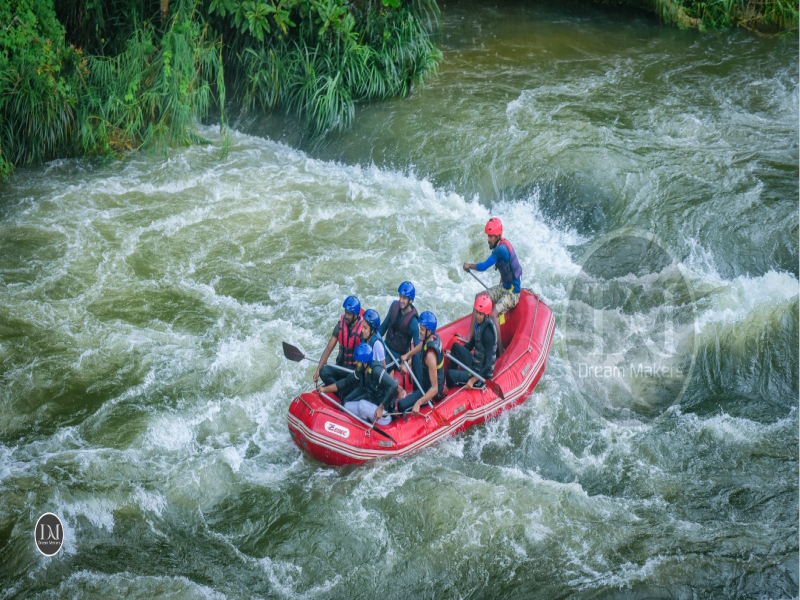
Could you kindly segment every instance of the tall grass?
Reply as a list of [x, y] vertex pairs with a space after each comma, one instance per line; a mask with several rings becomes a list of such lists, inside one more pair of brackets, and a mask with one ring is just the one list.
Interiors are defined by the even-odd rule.
[[145, 147], [160, 148], [204, 142], [195, 126], [216, 106], [224, 126], [226, 81], [232, 86], [237, 105], [245, 110], [284, 110], [299, 117], [304, 132], [313, 139], [351, 126], [356, 102], [404, 95], [435, 71], [440, 54], [431, 39], [440, 18], [435, 0], [169, 0], [169, 19], [162, 19], [159, 0], [60, 0], [57, 14], [53, 0], [12, 0], [0, 4], [0, 42], [0, 180], [8, 177], [14, 166], [36, 164], [57, 156], [118, 153]]
[[[57, 10], [53, 0], [8, 0], [0, 3], [0, 137], [0, 181], [10, 176], [14, 165], [36, 164], [54, 157], [122, 152], [143, 147], [161, 148], [204, 142], [195, 125], [216, 107], [224, 127], [226, 86], [234, 92], [231, 107], [247, 111], [280, 109], [297, 117], [305, 134], [312, 140], [351, 126], [357, 102], [404, 96], [436, 71], [441, 54], [432, 41], [441, 17], [436, 0], [169, 0], [168, 19], [160, 12], [161, 0], [59, 0]], [[665, 22], [703, 30], [739, 26], [769, 33], [798, 27], [798, 0], [593, 0], [606, 4], [627, 4], [656, 11]]]
[[225, 94], [220, 41], [213, 34], [192, 0], [174, 0], [175, 9], [162, 32], [156, 32], [147, 21], [134, 23], [129, 37], [115, 42], [123, 49], [114, 56], [85, 56], [81, 50], [65, 44], [63, 28], [56, 22], [53, 26], [52, 4], [44, 0], [20, 0], [10, 9], [34, 9], [27, 21], [18, 19], [8, 26], [12, 36], [0, 37], [0, 167], [0, 177], [7, 178], [15, 165], [37, 164], [55, 157], [120, 152], [150, 146], [159, 148], [203, 142], [196, 129], [197, 119], [207, 116], [213, 105], [224, 106]]
[[798, 25], [798, 0], [656, 0], [655, 4], [656, 10], [664, 21], [685, 28], [694, 28], [702, 30], [717, 30], [735, 26], [739, 26], [759, 32], [775, 32], [796, 29]]
[[[332, 131], [347, 129], [352, 123], [355, 102], [407, 95], [413, 87], [435, 72], [441, 54], [432, 41], [432, 34], [438, 22], [438, 7], [434, 0], [416, 0], [407, 6], [387, 7], [381, 2], [368, 1], [365, 5], [348, 6], [340, 0], [328, 0], [326, 4], [309, 3], [296, 5], [290, 14], [296, 26], [259, 42], [248, 39], [237, 54], [238, 63], [233, 74], [234, 84], [246, 110], [281, 108], [299, 118], [306, 134], [312, 138], [319, 138]], [[347, 9], [344, 18], [338, 11]]]
[[213, 104], [223, 106], [225, 93], [221, 54], [221, 43], [211, 35], [209, 25], [199, 18], [195, 8], [187, 2], [174, 15], [159, 42], [151, 26], [138, 27], [128, 40], [123, 51], [114, 57], [93, 57], [90, 61], [91, 85], [87, 87], [80, 125], [80, 138], [84, 152], [123, 151], [150, 145], [165, 150], [172, 145], [187, 145], [205, 141], [197, 134], [196, 119], [207, 116]]

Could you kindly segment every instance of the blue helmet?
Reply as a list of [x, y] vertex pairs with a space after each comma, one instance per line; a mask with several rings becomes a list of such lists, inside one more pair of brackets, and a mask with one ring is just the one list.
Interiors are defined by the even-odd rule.
[[406, 297], [413, 302], [415, 298], [415, 289], [413, 284], [409, 281], [405, 281], [401, 283], [398, 289], [398, 294]]
[[360, 302], [357, 297], [353, 296], [348, 296], [345, 300], [343, 304], [343, 308], [347, 311], [351, 312], [357, 315], [361, 314], [360, 313], [361, 307]]
[[371, 345], [367, 343], [360, 343], [356, 348], [353, 356], [356, 362], [367, 364], [371, 364], [373, 356], [373, 349]]
[[424, 311], [419, 317], [419, 323], [428, 330], [432, 333], [435, 333], [437, 326], [437, 320], [435, 316], [432, 312], [428, 311]]
[[369, 323], [373, 330], [376, 331], [380, 328], [380, 317], [378, 313], [373, 309], [369, 309], [364, 312], [363, 319], [368, 323]]

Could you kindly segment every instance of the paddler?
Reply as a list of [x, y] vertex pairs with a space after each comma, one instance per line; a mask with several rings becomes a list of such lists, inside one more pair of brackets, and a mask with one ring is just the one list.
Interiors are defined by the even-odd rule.
[[343, 303], [344, 313], [340, 318], [335, 327], [327, 345], [321, 357], [317, 368], [313, 376], [315, 383], [320, 377], [324, 384], [328, 385], [341, 378], [344, 372], [326, 364], [330, 355], [337, 343], [339, 344], [339, 351], [335, 363], [340, 366], [352, 369], [355, 365], [355, 360], [353, 354], [355, 349], [361, 342], [362, 319], [360, 302], [356, 296], [348, 296]]
[[[516, 306], [520, 298], [522, 270], [516, 254], [510, 242], [502, 236], [503, 229], [500, 219], [493, 217], [487, 222], [485, 229], [491, 254], [486, 260], [480, 263], [463, 263], [463, 269], [467, 271], [471, 270], [484, 271], [493, 265], [499, 271], [501, 278], [501, 283], [483, 293], [487, 293], [494, 306], [490, 316], [498, 334], [501, 331], [498, 316], [510, 310]], [[476, 315], [474, 311], [470, 327], [469, 339], [473, 337]], [[497, 339], [498, 355], [504, 351], [502, 339], [499, 334]]]
[[[415, 297], [415, 287], [410, 281], [404, 281], [398, 288], [399, 298], [392, 303], [386, 317], [380, 327], [380, 333], [383, 337], [390, 351], [396, 356], [404, 354], [419, 343], [419, 333], [418, 314], [413, 304]], [[421, 378], [422, 368], [420, 357], [416, 356], [412, 361], [412, 370], [417, 379]], [[390, 365], [389, 370], [393, 370]]]
[[384, 345], [380, 338], [379, 332], [380, 324], [380, 315], [373, 309], [367, 309], [363, 315], [363, 322], [361, 336], [362, 341], [371, 345], [373, 350], [373, 361], [380, 362], [383, 367], [386, 368], [386, 354]]
[[[400, 358], [404, 362], [415, 355], [422, 354], [424, 364], [421, 378], [417, 378], [423, 391], [417, 389], [402, 399], [398, 400], [397, 405], [398, 412], [404, 412], [410, 408], [412, 413], [419, 413], [420, 407], [430, 401], [437, 402], [443, 396], [445, 379], [443, 367], [444, 357], [441, 339], [435, 334], [437, 326], [437, 320], [434, 314], [429, 311], [424, 311], [419, 318], [419, 332], [421, 341], [413, 348]], [[382, 414], [382, 408], [391, 406], [385, 403], [375, 412], [379, 418]], [[401, 367], [405, 370], [405, 366]]]
[[398, 385], [396, 380], [388, 374], [380, 363], [374, 359], [373, 348], [367, 343], [362, 343], [354, 350], [355, 366], [355, 371], [320, 389], [322, 393], [337, 393], [340, 399], [347, 398], [344, 402], [344, 408], [362, 419], [375, 422], [379, 425], [385, 425], [391, 422], [391, 416], [382, 416], [382, 406], [391, 402], [398, 393]]
[[[453, 357], [486, 379], [491, 379], [494, 373], [496, 354], [497, 335], [494, 323], [489, 317], [493, 310], [492, 301], [485, 292], [478, 295], [474, 304], [474, 318], [475, 324], [471, 336], [466, 344], [454, 343], [451, 349]], [[479, 379], [457, 365], [452, 361], [447, 372], [447, 382], [450, 387], [466, 384], [467, 389], [483, 387]]]

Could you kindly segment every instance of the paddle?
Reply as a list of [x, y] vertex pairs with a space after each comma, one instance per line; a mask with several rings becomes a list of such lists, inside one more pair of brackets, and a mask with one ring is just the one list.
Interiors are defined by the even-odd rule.
[[396, 441], [387, 433], [375, 426], [375, 423], [369, 423], [361, 419], [343, 406], [327, 394], [322, 392], [318, 392], [321, 397], [327, 400], [338, 409], [347, 414], [357, 421], [387, 438], [396, 444]]
[[497, 396], [504, 400], [506, 399], [500, 386], [490, 379], [486, 379], [482, 377], [477, 373], [453, 357], [449, 351], [444, 353], [454, 362], [476, 377], [481, 381]]
[[406, 360], [404, 360], [403, 363], [405, 366], [413, 381], [416, 385], [418, 391], [424, 395], [425, 391], [423, 390], [421, 385], [414, 374], [413, 371]]
[[[434, 413], [440, 425], [450, 425], [449, 420], [447, 419], [438, 412], [433, 404], [433, 402], [429, 400], [427, 403], [430, 407], [433, 414]], [[419, 391], [424, 395], [425, 393], [421, 385], [417, 379], [407, 361], [402, 361], [408, 372], [411, 376]]]
[[[395, 440], [385, 432], [376, 427], [374, 423], [370, 424], [362, 420], [325, 393], [319, 392], [319, 395], [327, 400], [338, 409], [355, 419], [369, 428], [384, 436], [396, 444]], [[294, 362], [299, 362], [305, 359], [318, 363], [319, 359], [314, 359], [307, 356], [296, 347], [289, 344], [284, 341], [283, 346], [284, 354], [286, 358]], [[353, 373], [355, 371], [336, 365], [329, 365], [349, 373]]]
[[392, 364], [399, 368], [399, 363], [397, 359], [394, 355], [389, 349], [387, 344], [383, 339], [379, 332], [376, 332], [378, 339], [382, 344], [387, 354], [388, 353], [392, 360], [391, 363]]
[[487, 291], [491, 289], [479, 278], [475, 274], [471, 269], [468, 269], [467, 272], [481, 284]]
[[[481, 279], [477, 277], [472, 270], [468, 269], [467, 272], [474, 278], [488, 291], [491, 289], [481, 280]], [[534, 297], [535, 296], [538, 298], [539, 295], [534, 293]], [[532, 292], [534, 291], [532, 290], [528, 290]]]
[[[305, 359], [319, 364], [319, 359], [307, 356], [300, 350], [296, 347], [291, 345], [284, 341], [283, 342], [283, 350], [286, 358], [294, 362], [299, 362]], [[354, 373], [354, 370], [333, 364], [328, 366], [350, 373]]]

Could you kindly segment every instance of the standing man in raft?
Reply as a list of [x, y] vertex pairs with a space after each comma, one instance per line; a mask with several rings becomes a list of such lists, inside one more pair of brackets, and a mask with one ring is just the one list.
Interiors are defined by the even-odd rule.
[[[463, 268], [466, 272], [472, 269], [483, 272], [493, 265], [500, 272], [501, 283], [486, 291], [476, 295], [476, 299], [482, 294], [486, 293], [492, 302], [493, 308], [490, 317], [495, 326], [497, 334], [497, 345], [498, 355], [502, 354], [504, 350], [498, 316], [510, 310], [516, 306], [520, 298], [522, 270], [513, 247], [507, 239], [502, 237], [502, 223], [498, 218], [494, 217], [487, 222], [485, 229], [491, 254], [486, 260], [480, 263], [464, 263]], [[476, 315], [473, 310], [468, 339], [471, 340], [474, 334]]]

